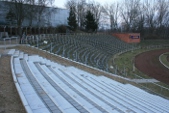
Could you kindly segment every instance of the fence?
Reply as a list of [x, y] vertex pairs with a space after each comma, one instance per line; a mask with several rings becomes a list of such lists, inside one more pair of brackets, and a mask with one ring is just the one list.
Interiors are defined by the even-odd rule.
[[146, 83], [146, 80], [146, 79], [140, 76], [135, 74], [135, 76], [134, 74], [135, 78], [140, 79], [144, 79], [145, 81], [144, 83], [140, 83], [134, 82], [143, 88], [144, 89], [148, 91], [149, 92], [162, 96], [168, 99], [169, 99], [169, 86], [163, 83], [157, 82], [151, 82], [151, 79], [149, 82], [148, 79]]
[[24, 41], [26, 40], [26, 38], [25, 40], [26, 36], [31, 36], [43, 34], [56, 34], [58, 32], [58, 28], [56, 27], [31, 27], [27, 26], [29, 27], [24, 27], [12, 26], [0, 25], [0, 45], [4, 45], [5, 49], [7, 45], [16, 44], [21, 44], [28, 43]]
[[29, 27], [25, 27], [11, 26], [0, 26], [0, 32], [6, 32], [11, 36], [17, 35], [15, 36], [19, 35], [19, 30], [21, 30], [21, 34], [25, 33], [27, 35], [43, 34], [56, 34], [57, 33], [57, 29], [59, 28], [55, 27], [31, 27], [27, 26]]

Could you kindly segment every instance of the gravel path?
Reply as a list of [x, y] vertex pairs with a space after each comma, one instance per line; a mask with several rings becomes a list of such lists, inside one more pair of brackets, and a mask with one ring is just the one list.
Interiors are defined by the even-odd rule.
[[169, 52], [169, 49], [164, 49], [162, 50], [155, 50], [142, 53], [136, 56], [135, 61], [135, 65], [139, 70], [143, 72], [149, 76], [158, 80], [167, 84], [169, 84], [169, 70], [162, 65], [159, 60], [159, 57], [162, 53]]

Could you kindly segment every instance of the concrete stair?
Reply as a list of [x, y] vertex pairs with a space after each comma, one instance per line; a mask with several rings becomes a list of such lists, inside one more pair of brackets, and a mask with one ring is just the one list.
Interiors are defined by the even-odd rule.
[[13, 54], [11, 61], [11, 65], [13, 74], [14, 81], [17, 88], [22, 101], [25, 108], [28, 113], [46, 113], [50, 112], [55, 113], [112, 113], [169, 113], [169, 100], [163, 98], [156, 95], [151, 94], [140, 89], [132, 85], [128, 84], [123, 84], [108, 78], [104, 76], [97, 76], [84, 71], [72, 66], [66, 67], [62, 65], [44, 58], [37, 55], [29, 55], [16, 50], [12, 50], [8, 53]]

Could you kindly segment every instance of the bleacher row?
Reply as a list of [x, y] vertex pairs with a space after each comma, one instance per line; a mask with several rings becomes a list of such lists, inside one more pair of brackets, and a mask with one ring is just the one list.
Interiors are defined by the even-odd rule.
[[14, 81], [15, 84], [22, 100], [23, 104], [26, 109], [28, 113], [51, 113], [49, 112], [56, 113], [169, 113], [169, 101], [163, 98], [146, 92], [129, 84], [123, 84], [110, 79], [104, 76], [96, 76], [72, 66], [65, 66], [41, 57], [37, 55], [29, 55], [19, 51], [13, 49], [8, 52], [13, 55], [11, 62], [12, 69]]
[[[109, 71], [108, 63], [110, 59], [114, 55], [120, 52], [131, 49], [134, 47], [130, 44], [128, 44], [110, 35], [106, 34], [92, 34], [72, 35], [57, 35], [48, 34], [44, 35], [29, 36], [26, 38], [27, 42], [28, 43], [35, 46], [40, 48], [44, 50], [50, 51], [54, 53], [73, 60], [95, 67], [96, 67], [105, 71]], [[48, 44], [44, 44], [44, 40], [48, 42]]]

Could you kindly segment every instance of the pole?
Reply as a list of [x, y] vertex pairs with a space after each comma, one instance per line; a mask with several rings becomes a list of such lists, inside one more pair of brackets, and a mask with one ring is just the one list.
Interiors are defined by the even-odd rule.
[[38, 47], [38, 36], [36, 36], [37, 40], [37, 49]]
[[27, 28], [26, 26], [25, 37], [25, 42], [27, 45]]
[[50, 51], [52, 54], [52, 42], [51, 45], [51, 51]]
[[27, 36], [27, 26], [26, 28], [26, 31], [25, 32]]
[[6, 26], [4, 26], [4, 36], [5, 34], [6, 30], [5, 32]]
[[32, 27], [30, 27], [30, 35], [32, 35]]
[[5, 49], [6, 51], [6, 41], [4, 37], [4, 41]]
[[12, 37], [12, 27], [10, 27], [10, 34]]

